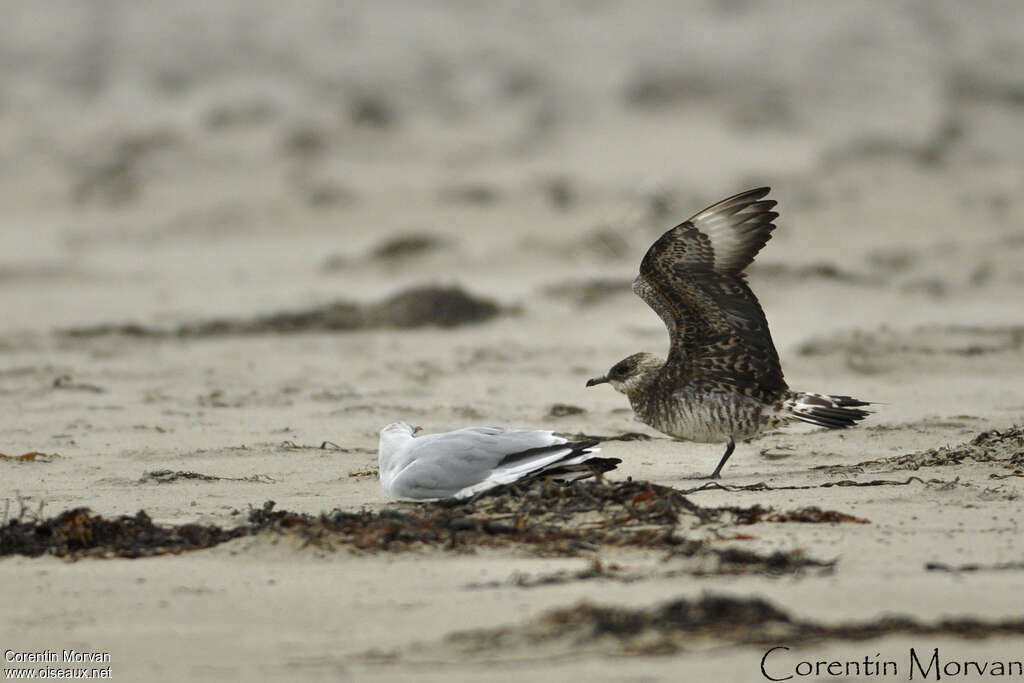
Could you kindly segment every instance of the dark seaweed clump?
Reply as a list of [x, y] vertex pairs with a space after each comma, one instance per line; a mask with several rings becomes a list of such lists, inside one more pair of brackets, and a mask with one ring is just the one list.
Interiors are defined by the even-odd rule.
[[74, 508], [49, 519], [28, 521], [21, 519], [13, 519], [0, 529], [0, 556], [16, 554], [34, 556], [49, 554], [61, 557], [124, 557], [133, 558], [181, 552], [211, 547], [249, 533], [245, 528], [224, 529], [213, 525], [188, 524], [178, 525], [156, 525], [143, 510], [134, 515], [108, 519], [92, 513], [86, 508]]
[[666, 655], [705, 646], [709, 641], [737, 645], [796, 645], [833, 640], [861, 641], [893, 634], [966, 637], [978, 638], [1024, 634], [1024, 619], [989, 621], [966, 618], [944, 620], [933, 624], [923, 623], [908, 617], [884, 616], [870, 621], [832, 625], [795, 619], [786, 612], [761, 599], [706, 594], [698, 599], [678, 599], [648, 608], [633, 608], [598, 606], [585, 602], [573, 607], [552, 610], [523, 625], [456, 633], [448, 637], [450, 643], [470, 656], [532, 648], [542, 643], [551, 646], [560, 641], [576, 649], [590, 645], [599, 648], [603, 654]]
[[472, 295], [457, 287], [422, 286], [403, 291], [378, 303], [366, 305], [345, 301], [338, 301], [302, 310], [277, 312], [245, 318], [219, 318], [183, 324], [174, 329], [154, 328], [135, 323], [107, 323], [93, 326], [73, 328], [57, 331], [60, 336], [79, 339], [118, 335], [149, 338], [187, 338], [261, 334], [282, 334], [308, 332], [347, 331], [372, 328], [412, 328], [432, 325], [447, 328], [487, 321], [507, 311], [493, 301]]
[[404, 504], [390, 510], [353, 512], [335, 511], [317, 517], [273, 510], [272, 505], [252, 512], [251, 521], [256, 527], [297, 535], [314, 545], [345, 545], [360, 551], [397, 552], [429, 547], [468, 551], [478, 547], [519, 547], [540, 555], [574, 556], [606, 546], [671, 549], [685, 541], [675, 533], [682, 516], [711, 519], [719, 514], [714, 510], [699, 507], [671, 488], [638, 482], [608, 483], [586, 481], [564, 486], [545, 480], [522, 487], [515, 486], [468, 501], [428, 504]]
[[[290, 536], [327, 550], [343, 547], [358, 552], [399, 552], [432, 549], [467, 552], [483, 547], [515, 548], [540, 556], [575, 556], [609, 547], [628, 547], [661, 550], [680, 557], [711, 559], [722, 574], [761, 569], [775, 574], [808, 566], [827, 567], [831, 564], [803, 559], [799, 553], [767, 557], [711, 547], [707, 542], [686, 539], [685, 528], [711, 523], [734, 524], [738, 518], [753, 523], [772, 514], [770, 509], [707, 508], [696, 505], [678, 490], [645, 482], [578, 481], [566, 486], [546, 479], [521, 486], [512, 486], [466, 501], [431, 503], [406, 503], [378, 511], [333, 511], [314, 516], [276, 509], [272, 500], [250, 511], [247, 523], [229, 529], [193, 524], [156, 526], [144, 511], [110, 520], [79, 507], [49, 519], [26, 519], [25, 511], [0, 528], [0, 556], [14, 554], [35, 556], [47, 553], [65, 557], [98, 556], [138, 557], [206, 548], [239, 537], [266, 534]], [[170, 479], [181, 473], [157, 473]]]
[[945, 446], [895, 457], [858, 463], [857, 467], [883, 465], [892, 470], [918, 470], [924, 467], [938, 467], [958, 465], [966, 462], [989, 463], [1012, 469], [1024, 469], [1024, 427], [1016, 425], [1007, 429], [984, 431], [969, 441], [953, 446]]

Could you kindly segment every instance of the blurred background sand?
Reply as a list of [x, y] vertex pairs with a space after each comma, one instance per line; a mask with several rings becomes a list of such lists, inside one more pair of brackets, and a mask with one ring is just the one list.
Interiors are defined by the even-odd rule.
[[[1020, 421], [1024, 267], [1024, 12], [1022, 3], [713, 1], [628, 3], [308, 2], [133, 3], [115, 0], [7, 1], [0, 10], [0, 369], [0, 451], [59, 453], [52, 462], [0, 462], [0, 492], [52, 513], [82, 505], [108, 516], [145, 509], [156, 521], [232, 523], [233, 513], [272, 498], [285, 508], [308, 512], [389, 504], [372, 473], [379, 427], [403, 418], [434, 432], [484, 422], [606, 434], [649, 430], [633, 420], [622, 396], [582, 384], [630, 352], [665, 348], [662, 324], [627, 288], [646, 247], [664, 230], [718, 199], [764, 183], [780, 203], [778, 229], [750, 272], [793, 388], [848, 394], [883, 402], [868, 428], [837, 434], [795, 429], [740, 446], [725, 474], [733, 483], [818, 481], [815, 465], [849, 465], [961, 442]], [[803, 617], [868, 618], [894, 610], [930, 619], [951, 613], [995, 617], [1020, 613], [1019, 571], [950, 576], [922, 572], [924, 561], [1020, 562], [1018, 480], [993, 480], [974, 463], [927, 473], [966, 483], [952, 489], [830, 489], [828, 506], [872, 519], [870, 527], [767, 531], [751, 544], [843, 558], [833, 578], [675, 580], [466, 591], [466, 582], [580, 564], [580, 560], [435, 555], [358, 557], [251, 544], [164, 558], [77, 562], [12, 557], [0, 561], [5, 612], [0, 648], [86, 647], [113, 652], [114, 678], [412, 678], [428, 676], [412, 664], [365, 665], [356, 654], [434, 641], [453, 630], [511, 624], [583, 597], [635, 606], [713, 588], [772, 597]], [[457, 326], [173, 334], [181, 326], [313, 309], [339, 300], [365, 306], [419, 285], [456, 286], [503, 309], [487, 322]], [[596, 680], [661, 679], [689, 671], [723, 680], [754, 680], [760, 652], [727, 648], [712, 655], [576, 663]], [[618, 474], [674, 486], [712, 469], [721, 448], [659, 440], [606, 444], [606, 454], [625, 458]], [[505, 668], [459, 661], [441, 649], [429, 677], [564, 677], [571, 653]], [[272, 482], [142, 482], [144, 472], [164, 468], [235, 477], [265, 476]], [[742, 496], [743, 504], [827, 504], [813, 491]], [[118, 334], [65, 335], [61, 331], [129, 323], [171, 338]], [[707, 493], [702, 503], [735, 504], [737, 494]], [[304, 449], [329, 439], [342, 450]]]

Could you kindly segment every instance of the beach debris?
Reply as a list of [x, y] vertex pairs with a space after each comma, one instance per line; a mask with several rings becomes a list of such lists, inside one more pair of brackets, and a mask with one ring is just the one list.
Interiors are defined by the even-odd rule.
[[[1015, 425], [1001, 430], [995, 429], [981, 432], [971, 439], [954, 446], [944, 446], [892, 457], [861, 462], [848, 467], [860, 470], [867, 467], [882, 468], [888, 471], [911, 470], [915, 471], [927, 467], [942, 467], [958, 465], [968, 462], [993, 464], [1016, 471], [1024, 468], [1024, 426]], [[999, 474], [992, 478], [1002, 478]]]
[[578, 193], [573, 183], [569, 177], [565, 176], [558, 176], [545, 179], [541, 184], [541, 188], [549, 204], [554, 208], [562, 211], [566, 211], [572, 208], [577, 203], [578, 197]]
[[389, 128], [396, 124], [398, 117], [397, 110], [393, 104], [382, 95], [378, 93], [363, 92], [352, 95], [348, 102], [348, 115], [351, 122], [357, 125], [380, 129]]
[[0, 527], [0, 556], [53, 554], [62, 557], [139, 557], [206, 548], [234, 538], [265, 534], [288, 537], [327, 550], [343, 548], [359, 553], [393, 553], [430, 550], [470, 553], [480, 548], [513, 549], [536, 556], [585, 557], [609, 548], [631, 548], [666, 552], [666, 558], [686, 559], [674, 572], [700, 576], [720, 573], [761, 572], [769, 574], [794, 573], [806, 568], [830, 569], [833, 562], [805, 558], [800, 550], [762, 555], [740, 548], [720, 547], [710, 540], [686, 538], [687, 531], [703, 525], [728, 526], [744, 513], [742, 508], [714, 508], [698, 506], [677, 490], [647, 482], [579, 481], [560, 486], [547, 479], [524, 485], [507, 486], [468, 500], [431, 503], [399, 503], [381, 510], [346, 511], [337, 509], [317, 515], [278, 510], [273, 500], [249, 511], [247, 522], [232, 528], [196, 524], [156, 525], [145, 512], [109, 519], [80, 507], [47, 519], [24, 512]]
[[444, 238], [428, 232], [405, 232], [387, 238], [375, 246], [363, 257], [350, 257], [340, 254], [331, 255], [324, 262], [322, 268], [325, 272], [338, 271], [369, 263], [379, 263], [386, 264], [409, 259], [445, 249], [450, 246], [450, 241]]
[[584, 308], [600, 304], [613, 297], [629, 294], [631, 290], [629, 281], [606, 277], [579, 280], [571, 280], [547, 286], [543, 289], [543, 293], [550, 297], [569, 301], [574, 306], [578, 308]]
[[768, 491], [791, 490], [805, 490], [819, 488], [844, 487], [904, 486], [917, 483], [930, 487], [948, 488], [955, 485], [959, 482], [958, 478], [953, 480], [931, 479], [926, 480], [916, 476], [911, 476], [904, 480], [888, 480], [878, 479], [866, 481], [860, 481], [849, 479], [804, 485], [770, 485], [765, 482], [760, 482], [744, 485], [735, 485], [721, 484], [716, 481], [710, 481], [692, 488], [679, 490], [682, 494], [687, 495], [710, 490], [737, 491]]
[[993, 326], [989, 327], [962, 325], [926, 325], [900, 331], [883, 328], [876, 331], [854, 330], [811, 339], [800, 345], [797, 352], [800, 356], [821, 357], [831, 355], [846, 355], [849, 359], [867, 355], [881, 359], [886, 362], [881, 369], [887, 370], [891, 367], [904, 367], [908, 360], [939, 358], [946, 356], [974, 357], [1002, 353], [1018, 353], [1024, 346], [1024, 325]]
[[274, 483], [273, 479], [267, 475], [257, 474], [246, 477], [227, 477], [204, 474], [191, 471], [174, 471], [167, 469], [146, 472], [139, 481], [139, 483], [155, 482], [159, 484], [170, 483], [181, 480], [212, 481], [237, 481], [259, 483]]
[[108, 134], [89, 148], [84, 156], [70, 166], [74, 176], [71, 189], [71, 200], [77, 204], [95, 204], [112, 207], [128, 204], [138, 199], [144, 187], [144, 165], [159, 153], [175, 149], [181, 141], [177, 133], [162, 128], [148, 131]]
[[963, 572], [996, 571], [1020, 571], [1024, 570], [1024, 562], [1008, 562], [984, 565], [982, 564], [972, 563], [955, 566], [939, 562], [928, 562], [925, 566], [925, 570], [930, 571], [939, 571], [956, 573]]
[[599, 556], [593, 557], [587, 567], [577, 570], [559, 570], [554, 572], [534, 574], [514, 572], [504, 581], [473, 582], [465, 587], [473, 589], [508, 587], [530, 588], [598, 579], [602, 580], [629, 583], [655, 578], [663, 579], [681, 576], [701, 577], [747, 575], [755, 574], [775, 577], [784, 575], [795, 576], [810, 571], [820, 576], [833, 573], [837, 560], [822, 561], [809, 558], [799, 551], [761, 553], [733, 546], [717, 547], [710, 541], [702, 539], [687, 541], [657, 560], [656, 564], [636, 567], [615, 563], [604, 563]]
[[878, 278], [846, 270], [844, 267], [828, 262], [816, 262], [797, 265], [774, 262], [752, 264], [749, 270], [751, 277], [755, 279], [766, 279], [799, 282], [810, 280], [831, 280], [845, 283], [875, 287], [880, 285]]
[[0, 453], [0, 460], [27, 462], [39, 461], [44, 462], [49, 462], [54, 459], [63, 457], [56, 453], [48, 453], [34, 451], [16, 455], [9, 455]]
[[501, 192], [495, 187], [483, 182], [467, 182], [446, 187], [440, 190], [439, 197], [442, 201], [448, 203], [487, 206], [495, 203], [501, 199]]
[[668, 69], [654, 65], [645, 65], [635, 70], [627, 79], [623, 94], [624, 102], [636, 108], [653, 109], [674, 106], [698, 100], [703, 100], [719, 91], [721, 86], [705, 74], [691, 68], [677, 69]]
[[106, 389], [97, 385], [86, 383], [82, 383], [73, 381], [72, 376], [68, 374], [58, 376], [54, 379], [51, 386], [55, 389], [79, 391], [94, 393], [105, 393]]
[[805, 567], [830, 567], [831, 563], [803, 558], [799, 551], [764, 557], [751, 552], [717, 548], [707, 541], [695, 541], [686, 537], [687, 529], [707, 524], [726, 525], [745, 513], [743, 508], [713, 508], [697, 506], [675, 489], [644, 482], [579, 481], [564, 487], [543, 479], [522, 486], [512, 485], [467, 501], [448, 501], [426, 504], [406, 503], [378, 512], [331, 512], [317, 517], [274, 510], [272, 503], [252, 512], [256, 525], [329, 546], [344, 545], [363, 552], [400, 552], [429, 547], [469, 553], [479, 547], [517, 548], [541, 556], [580, 556], [611, 547], [662, 550], [677, 556], [712, 558], [723, 573], [735, 573], [739, 564], [757, 565], [768, 571], [793, 571]]
[[[590, 652], [603, 655], [666, 655], [706, 648], [710, 645], [797, 645], [830, 641], [863, 641], [890, 635], [945, 636], [979, 638], [1024, 635], [1024, 619], [986, 620], [971, 618], [949, 618], [929, 623], [908, 617], [887, 615], [866, 621], [830, 624], [793, 617], [788, 612], [761, 598], [707, 594], [695, 599], [679, 598], [649, 607], [606, 606], [583, 602], [573, 606], [550, 610], [520, 625], [457, 632], [446, 636], [445, 644], [456, 651], [460, 659], [480, 657], [492, 662], [496, 656], [515, 657], [543, 646], [547, 651], [564, 648], [571, 650], [575, 656]], [[931, 649], [918, 653], [924, 667], [928, 667]], [[779, 667], [786, 658], [781, 651], [775, 659]], [[407, 652], [408, 660], [415, 660], [417, 653]]]
[[385, 240], [372, 249], [369, 256], [376, 260], [385, 260], [402, 259], [427, 253], [441, 249], [447, 246], [448, 242], [442, 238], [429, 233], [421, 232], [415, 232], [396, 235]]
[[338, 301], [302, 310], [280, 312], [244, 318], [219, 318], [184, 324], [172, 329], [151, 327], [136, 323], [111, 323], [58, 330], [57, 334], [63, 338], [80, 339], [117, 335], [147, 338], [200, 338], [235, 335], [284, 334], [308, 332], [344, 331], [374, 328], [413, 328], [431, 325], [446, 328], [483, 322], [511, 311], [488, 299], [475, 296], [458, 287], [426, 285], [404, 290], [378, 303], [366, 305], [345, 301]]
[[379, 469], [369, 469], [367, 470], [353, 471], [348, 473], [349, 478], [360, 478], [373, 477], [375, 478], [379, 476]]
[[214, 525], [187, 524], [179, 525], [156, 525], [144, 511], [111, 519], [93, 513], [87, 508], [81, 507], [68, 510], [48, 519], [26, 519], [23, 514], [0, 528], [0, 557], [15, 554], [35, 557], [45, 554], [74, 559], [85, 557], [143, 557], [208, 548], [249, 533], [248, 527], [238, 527], [226, 530]]
[[655, 438], [647, 434], [636, 432], [627, 432], [616, 435], [590, 435], [581, 432], [570, 435], [566, 435], [570, 438], [575, 440], [592, 439], [600, 442], [609, 441], [649, 441]]
[[550, 408], [545, 417], [548, 418], [557, 418], [581, 415], [586, 413], [585, 409], [574, 405], [555, 403]]
[[285, 440], [276, 444], [277, 448], [285, 450], [329, 450], [350, 453], [375, 454], [376, 450], [371, 448], [357, 447], [344, 447], [332, 441], [326, 440], [320, 442], [320, 444], [299, 444], [292, 440]]
[[851, 523], [868, 524], [870, 520], [831, 510], [824, 510], [816, 506], [810, 506], [782, 512], [777, 512], [771, 507], [755, 506], [747, 508], [729, 507], [724, 509], [736, 512], [736, 524], [747, 525], [765, 522], [774, 523], [785, 523], [789, 522], [806, 523]]

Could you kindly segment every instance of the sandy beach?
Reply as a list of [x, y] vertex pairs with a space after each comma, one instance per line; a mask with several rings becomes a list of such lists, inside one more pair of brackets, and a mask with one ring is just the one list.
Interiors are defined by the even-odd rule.
[[[604, 681], [908, 680], [981, 680], [1023, 658], [1024, 382], [1024, 4], [782, 2], [603, 3], [229, 2], [146, 6], [121, 0], [9, 1], [0, 10], [0, 398], [0, 604], [0, 669], [96, 668], [113, 680]], [[666, 353], [664, 325], [629, 288], [645, 250], [662, 232], [718, 199], [763, 184], [778, 203], [777, 230], [749, 270], [792, 389], [856, 396], [877, 403], [861, 427], [836, 432], [795, 425], [738, 445], [718, 484], [707, 484], [723, 446], [675, 441], [635, 420], [624, 395], [584, 383], [635, 351]], [[601, 482], [565, 490], [542, 483], [459, 507], [391, 502], [376, 480], [378, 430], [399, 419], [435, 432], [488, 423], [604, 437], [602, 454], [624, 461]], [[803, 673], [801, 661], [844, 665]], [[107, 656], [65, 662], [66, 650]]]

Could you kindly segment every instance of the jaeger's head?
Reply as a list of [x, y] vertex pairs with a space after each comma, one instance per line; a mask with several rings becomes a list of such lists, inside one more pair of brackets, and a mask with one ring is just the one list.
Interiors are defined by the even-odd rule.
[[641, 352], [632, 355], [618, 362], [610, 369], [606, 375], [589, 379], [585, 385], [588, 387], [608, 382], [617, 391], [627, 394], [638, 388], [663, 366], [663, 360], [649, 353]]

